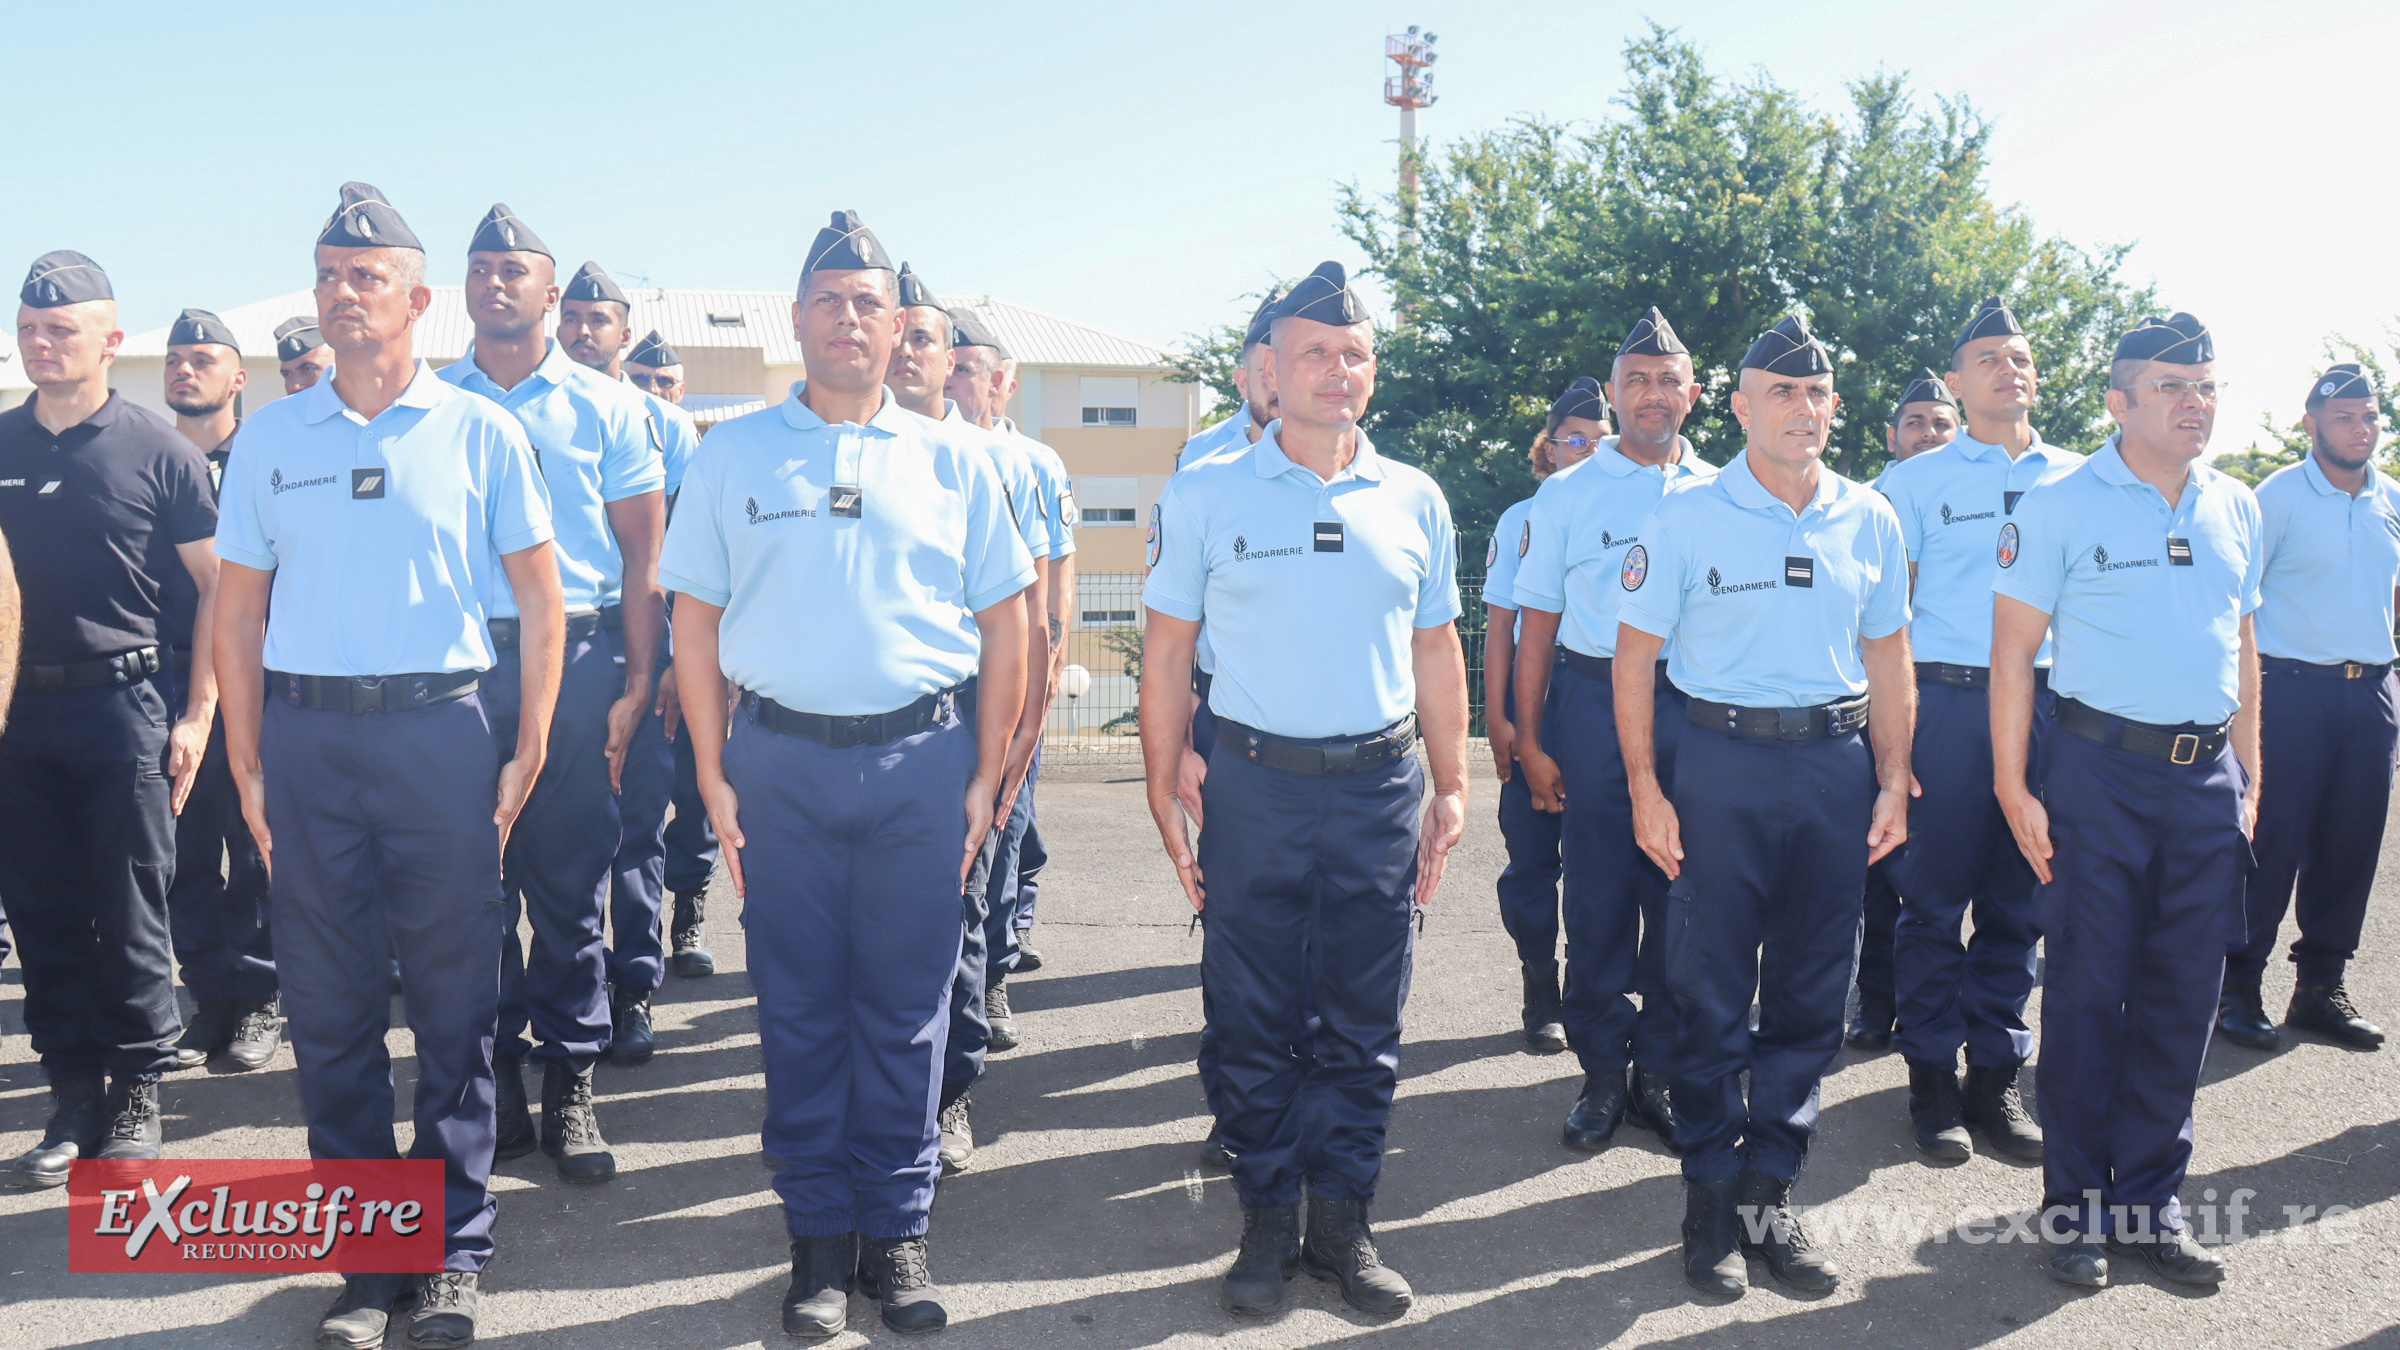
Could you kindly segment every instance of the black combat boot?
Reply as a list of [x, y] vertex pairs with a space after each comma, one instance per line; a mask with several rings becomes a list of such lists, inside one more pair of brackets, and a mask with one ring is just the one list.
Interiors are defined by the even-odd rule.
[[587, 1062], [579, 1068], [565, 1059], [544, 1060], [541, 1148], [556, 1160], [560, 1179], [577, 1185], [609, 1181], [616, 1173], [614, 1158], [598, 1126], [593, 1101], [593, 1066]]
[[2219, 1285], [2226, 1275], [2223, 1263], [2215, 1259], [2183, 1229], [2157, 1231], [2134, 1241], [2112, 1235], [2107, 1242], [2107, 1251], [2113, 1256], [2141, 1260], [2162, 1278], [2175, 1283], [2211, 1287]]
[[408, 1314], [407, 1343], [411, 1350], [462, 1350], [473, 1343], [480, 1296], [478, 1273], [447, 1270], [425, 1277], [416, 1304]]
[[1559, 979], [1559, 964], [1555, 960], [1522, 962], [1523, 1002], [1521, 1013], [1524, 1043], [1531, 1052], [1545, 1054], [1561, 1052], [1568, 1048]]
[[506, 1161], [527, 1155], [538, 1147], [539, 1141], [531, 1117], [523, 1076], [523, 1061], [519, 1056], [499, 1054], [494, 1056], [496, 1133], [495, 1161]]
[[622, 1066], [637, 1066], [648, 1062], [656, 1051], [650, 1013], [650, 993], [636, 993], [611, 986], [613, 1032], [608, 1054], [610, 1062]]
[[966, 1170], [975, 1152], [975, 1143], [972, 1129], [971, 1093], [965, 1093], [940, 1112], [939, 1119], [940, 1134], [939, 1161], [946, 1171], [954, 1172]]
[[929, 1273], [929, 1247], [925, 1236], [904, 1238], [862, 1238], [858, 1290], [879, 1302], [882, 1321], [888, 1328], [902, 1335], [922, 1335], [944, 1329], [948, 1318]]
[[9, 1186], [24, 1189], [49, 1188], [67, 1183], [71, 1161], [97, 1156], [109, 1122], [106, 1106], [106, 1086], [102, 1078], [94, 1077], [64, 1080], [52, 1083], [53, 1110], [39, 1143], [12, 1162], [8, 1175]]
[[1244, 1223], [1239, 1252], [1220, 1285], [1220, 1305], [1228, 1314], [1266, 1316], [1280, 1311], [1285, 1304], [1287, 1284], [1300, 1270], [1300, 1217], [1297, 1203], [1271, 1206], [1243, 1206]]
[[1035, 972], [1043, 968], [1044, 960], [1042, 953], [1030, 945], [1031, 924], [1018, 929], [1016, 935], [1018, 947], [1017, 957], [1012, 973], [1023, 974]]
[[2216, 1032], [2220, 1038], [2248, 1049], [2274, 1051], [2280, 1048], [2280, 1037], [2276, 1027], [2264, 1013], [2261, 989], [2257, 983], [2238, 985], [2228, 983], [2221, 990]]
[[386, 1334], [393, 1310], [415, 1294], [420, 1276], [408, 1274], [346, 1274], [343, 1287], [320, 1321], [316, 1343], [320, 1350], [378, 1350], [386, 1344]]
[[1204, 1167], [1218, 1172], [1229, 1172], [1233, 1164], [1233, 1158], [1222, 1137], [1221, 1125], [1212, 1120], [1211, 1130], [1202, 1147], [1201, 1157]]
[[2019, 1086], [2020, 1069], [2016, 1066], [1996, 1067], [1968, 1064], [1961, 1104], [1963, 1121], [1971, 1130], [1982, 1134], [1987, 1144], [2003, 1156], [2018, 1161], [2039, 1161], [2043, 1156], [2044, 1134], [2023, 1104]]
[[1849, 1048], [1881, 1054], [1890, 1047], [1896, 1024], [1896, 1012], [1892, 999], [1880, 996], [1871, 996], [1861, 992], [1857, 1009], [1846, 1029], [1844, 1043]]
[[1668, 1080], [1663, 1073], [1637, 1064], [1632, 1069], [1632, 1091], [1625, 1119], [1656, 1134], [1665, 1148], [1672, 1154], [1680, 1153], [1674, 1137], [1675, 1119]]
[[2106, 1288], [2110, 1281], [2110, 1265], [2106, 1249], [2101, 1243], [2080, 1233], [2067, 1240], [2053, 1244], [2045, 1262], [2045, 1274], [2060, 1283], [2083, 1288]]
[[1713, 1182], [1686, 1181], [1687, 1205], [1681, 1228], [1684, 1275], [1688, 1285], [1702, 1293], [1717, 1296], [1738, 1296], [1747, 1289], [1747, 1271], [1741, 1249], [1741, 1224], [1736, 1210], [1737, 1178]]
[[1005, 972], [994, 970], [989, 972], [985, 994], [985, 1013], [989, 1030], [988, 1047], [992, 1052], [1016, 1049], [1021, 1043], [1011, 1010], [1005, 982]]
[[1373, 1241], [1367, 1218], [1368, 1202], [1354, 1199], [1333, 1199], [1311, 1195], [1307, 1207], [1306, 1236], [1301, 1249], [1300, 1266], [1316, 1279], [1336, 1283], [1349, 1306], [1373, 1316], [1394, 1317], [1405, 1313], [1413, 1302], [1413, 1293], [1406, 1279], [1383, 1263]]
[[107, 1123], [97, 1156], [108, 1160], [154, 1160], [163, 1157], [163, 1129], [158, 1097], [160, 1078], [156, 1073], [112, 1077], [104, 1107]]
[[195, 1015], [175, 1044], [175, 1068], [181, 1070], [202, 1067], [212, 1057], [226, 1049], [233, 1038], [237, 1014], [234, 999], [208, 999], [199, 1001]]
[[713, 975], [715, 968], [712, 952], [702, 945], [705, 931], [706, 894], [703, 890], [675, 894], [673, 908], [671, 969], [678, 977], [695, 978]]
[[1563, 1129], [1562, 1140], [1567, 1147], [1583, 1152], [1595, 1153], [1607, 1149], [1626, 1112], [1628, 1098], [1626, 1071], [1620, 1070], [1587, 1073], [1583, 1087]]
[[791, 1243], [792, 1275], [782, 1302], [782, 1329], [786, 1335], [821, 1340], [846, 1330], [848, 1300], [856, 1284], [855, 1274], [859, 1261], [859, 1236], [854, 1232], [837, 1235], [794, 1238]]
[[1822, 1252], [1815, 1250], [1787, 1204], [1789, 1183], [1755, 1170], [1746, 1169], [1737, 1177], [1736, 1213], [1741, 1221], [1741, 1247], [1746, 1253], [1760, 1257], [1776, 1280], [1803, 1293], [1825, 1294], [1839, 1285], [1839, 1267]]
[[1910, 1087], [1909, 1109], [1916, 1146], [1929, 1157], [1940, 1162], [1962, 1162], [1972, 1155], [1971, 1138], [1965, 1123], [1961, 1091], [1956, 1070], [1950, 1066], [1909, 1061]]
[[2296, 986], [2286, 1014], [2286, 1025], [2318, 1034], [2350, 1048], [2369, 1051], [2381, 1048], [2386, 1037], [2383, 1029], [2361, 1017], [2342, 982], [2329, 983], [2302, 982]]
[[285, 1020], [280, 1013], [278, 996], [264, 1000], [241, 1000], [236, 1003], [237, 1016], [230, 1042], [225, 1049], [228, 1060], [241, 1071], [255, 1071], [271, 1061], [280, 1044]]

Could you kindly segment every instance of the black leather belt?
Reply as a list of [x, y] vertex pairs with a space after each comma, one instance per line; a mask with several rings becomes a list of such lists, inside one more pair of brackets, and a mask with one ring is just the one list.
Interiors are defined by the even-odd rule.
[[2143, 723], [2101, 711], [2072, 698], [2060, 698], [2053, 718], [2065, 729], [2090, 741], [2186, 767], [2221, 753], [2228, 741], [2230, 722], [2211, 726], [2190, 723], [2170, 726]]
[[1411, 752], [1419, 734], [1414, 713], [1379, 731], [1357, 736], [1303, 739], [1278, 736], [1220, 717], [1217, 743], [1264, 767], [1314, 776], [1345, 775], [1389, 763]]
[[822, 715], [793, 710], [761, 695], [749, 696], [753, 719], [761, 726], [779, 733], [804, 738], [838, 749], [882, 744], [920, 732], [942, 721], [954, 711], [963, 685], [923, 696], [902, 708], [881, 714], [848, 716]]
[[1850, 700], [1806, 707], [1751, 707], [1723, 704], [1697, 698], [1687, 700], [1687, 719], [1691, 724], [1737, 739], [1759, 739], [1795, 742], [1846, 735], [1867, 724], [1869, 697], [1862, 695]]
[[[1603, 681], [1613, 681], [1613, 658], [1593, 656], [1561, 645], [1556, 648], [1557, 663], [1586, 676]], [[1656, 662], [1656, 678], [1663, 683], [1666, 679], [1667, 662], [1662, 659]]]
[[459, 699], [477, 691], [481, 672], [409, 673], [370, 678], [303, 675], [271, 671], [267, 673], [268, 689], [287, 703], [313, 710], [360, 714], [421, 708]]
[[2289, 658], [2261, 657], [2261, 663], [2264, 670], [2282, 674], [2312, 675], [2327, 678], [2380, 680], [2392, 671], [2392, 663], [2347, 662], [2327, 664], [2311, 663]]
[[59, 665], [28, 664], [21, 667], [24, 687], [45, 690], [58, 690], [123, 685], [159, 672], [162, 667], [162, 648], [151, 646], [92, 660]]
[[[1920, 683], [1932, 683], [1972, 690], [1989, 690], [1991, 672], [1989, 667], [1959, 665], [1937, 662], [1919, 662], [1915, 664], [1916, 676]], [[2049, 669], [2036, 666], [2034, 674], [2037, 689], [2047, 689]]]
[[[566, 614], [565, 641], [581, 641], [604, 631], [622, 631], [622, 609], [620, 605], [597, 610], [570, 611]], [[492, 618], [488, 624], [494, 645], [501, 650], [514, 650], [519, 644], [521, 627], [519, 618]]]

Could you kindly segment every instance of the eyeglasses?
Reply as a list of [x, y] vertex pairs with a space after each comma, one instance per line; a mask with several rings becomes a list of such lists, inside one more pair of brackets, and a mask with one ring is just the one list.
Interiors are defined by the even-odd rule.
[[1550, 437], [1551, 444], [1560, 445], [1577, 452], [1584, 452], [1596, 449], [1602, 445], [1604, 438], [1590, 437], [1577, 433], [1562, 437]]
[[2153, 388], [2164, 398], [2171, 402], [2178, 402], [2187, 394], [2195, 395], [2202, 404], [2215, 404], [2221, 394], [2228, 386], [2229, 382], [2215, 379], [2195, 381], [2172, 377], [2166, 377], [2138, 383], [2128, 387], [2132, 389]]
[[638, 386], [647, 390], [662, 391], [670, 389], [677, 383], [676, 378], [660, 374], [650, 375], [638, 374], [630, 374], [630, 379]]

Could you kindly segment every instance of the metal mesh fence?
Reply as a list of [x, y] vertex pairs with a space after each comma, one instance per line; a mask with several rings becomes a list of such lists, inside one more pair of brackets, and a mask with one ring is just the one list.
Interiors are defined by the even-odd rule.
[[[1142, 575], [1101, 573], [1078, 577], [1077, 616], [1065, 635], [1068, 664], [1082, 667], [1091, 676], [1088, 690], [1078, 698], [1058, 697], [1045, 731], [1044, 757], [1047, 764], [1139, 764], [1140, 755], [1136, 709], [1141, 671]], [[1459, 626], [1466, 659], [1471, 713], [1470, 737], [1484, 735], [1483, 664], [1486, 622], [1480, 573], [1458, 578], [1463, 609]]]

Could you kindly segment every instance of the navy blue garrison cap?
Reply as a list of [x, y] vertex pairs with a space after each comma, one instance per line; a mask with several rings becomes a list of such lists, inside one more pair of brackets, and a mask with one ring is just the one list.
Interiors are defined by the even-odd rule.
[[1746, 352], [1740, 363], [1742, 369], [1757, 369], [1786, 377], [1804, 377], [1831, 373], [1833, 368], [1826, 348], [1810, 331], [1802, 317], [1791, 314], [1757, 339]]
[[939, 300], [918, 274], [914, 273], [909, 264], [903, 262], [898, 273], [899, 303], [904, 309], [923, 306], [941, 308]]
[[2331, 365], [2311, 387], [2304, 406], [2312, 412], [2331, 398], [2376, 398], [2377, 391], [2371, 378], [2359, 363], [2344, 362]]
[[2204, 323], [2186, 312], [2178, 312], [2168, 318], [2148, 317], [2118, 340], [2114, 360], [2150, 360], [2187, 365], [2209, 363], [2215, 359], [2213, 338]]
[[239, 352], [239, 344], [230, 328], [213, 312], [195, 308], [185, 308], [171, 326], [168, 338], [168, 346], [212, 344], [223, 345]]
[[86, 256], [70, 250], [58, 250], [42, 255], [30, 268], [20, 292], [20, 302], [28, 307], [40, 309], [114, 298], [108, 277], [98, 264]]
[[1300, 318], [1336, 326], [1348, 326], [1368, 322], [1369, 315], [1364, 305], [1348, 286], [1346, 270], [1338, 261], [1326, 261], [1291, 289], [1274, 314], [1274, 318]]
[[1897, 425], [1907, 404], [1927, 402], [1949, 406], [1955, 410], [1958, 406], [1956, 398], [1943, 379], [1930, 369], [1924, 369], [1907, 387], [1895, 404], [1891, 419], [1892, 425]]
[[540, 238], [505, 205], [495, 203], [479, 224], [469, 245], [469, 252], [501, 252], [524, 251], [554, 256]]
[[2013, 313], [1998, 296], [1991, 296], [1982, 301], [1973, 315], [1954, 341], [1953, 356], [1970, 341], [1997, 336], [2021, 336], [2025, 333]]
[[586, 302], [607, 301], [626, 306], [630, 310], [630, 299], [608, 273], [596, 262], [587, 261], [578, 269], [562, 294], [562, 299]]
[[1681, 341], [1662, 312], [1653, 305], [1632, 328], [1615, 355], [1663, 356], [1689, 353], [1688, 349]]
[[654, 329], [638, 342], [631, 351], [627, 360], [633, 364], [656, 368], [681, 364], [679, 353]]
[[366, 183], [353, 181], [342, 185], [340, 204], [327, 221], [316, 242], [321, 246], [407, 249], [422, 252], [423, 246], [401, 216], [386, 200], [380, 190]]
[[1589, 376], [1580, 376], [1554, 401], [1549, 410], [1549, 417], [1553, 422], [1568, 417], [1579, 417], [1599, 421], [1607, 420], [1609, 409], [1601, 382]]
[[991, 332], [978, 313], [962, 307], [950, 311], [953, 327], [953, 348], [979, 346], [991, 348], [1004, 359], [1008, 358], [1008, 351]]
[[830, 224], [818, 232], [807, 254], [802, 276], [820, 270], [895, 270], [879, 241], [853, 210], [832, 212]]
[[286, 362], [296, 359], [317, 348], [326, 345], [316, 319], [312, 317], [295, 317], [278, 324], [274, 331], [278, 362]]
[[1244, 349], [1271, 341], [1272, 322], [1283, 294], [1279, 287], [1271, 287], [1254, 313], [1245, 332], [1243, 343]]

